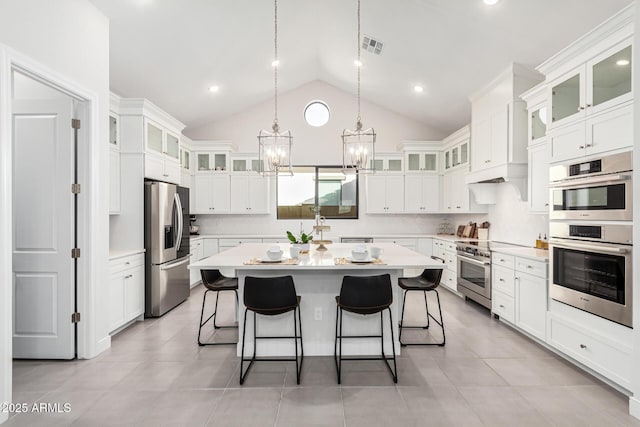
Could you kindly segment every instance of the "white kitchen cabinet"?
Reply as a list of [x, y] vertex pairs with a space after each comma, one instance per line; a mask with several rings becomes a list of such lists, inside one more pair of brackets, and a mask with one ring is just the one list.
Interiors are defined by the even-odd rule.
[[144, 314], [144, 289], [145, 285], [144, 268], [144, 254], [137, 254], [110, 260], [109, 294], [109, 331], [112, 332]]
[[604, 112], [597, 115], [590, 116], [585, 120], [560, 127], [555, 127], [549, 131], [550, 157], [550, 162], [554, 163], [602, 153], [613, 150], [633, 147], [633, 107], [630, 103]]
[[119, 120], [119, 115], [113, 112], [109, 112], [109, 144], [110, 148], [120, 150], [120, 139]]
[[517, 257], [515, 261], [516, 265], [514, 281], [515, 285], [515, 325], [542, 341], [546, 341], [546, 319], [548, 294], [547, 289], [547, 262], [538, 261]]
[[203, 255], [202, 253], [203, 258], [209, 257], [216, 254], [220, 251], [219, 246], [219, 239], [215, 238], [204, 238], [202, 239], [203, 245]]
[[366, 186], [367, 190], [366, 197], [366, 209], [367, 213], [400, 213], [404, 211], [404, 179], [403, 175], [385, 174], [367, 175]]
[[[632, 100], [632, 55], [631, 38], [627, 38], [598, 54], [592, 59], [553, 79], [549, 85], [549, 98], [551, 102], [551, 119], [550, 128], [581, 120], [588, 116], [622, 104]], [[623, 60], [629, 61], [623, 65], [617, 63]]]
[[464, 213], [470, 211], [470, 194], [468, 186], [465, 182], [464, 170], [444, 174], [442, 178], [443, 183], [442, 188], [442, 200], [441, 211], [451, 213]]
[[438, 157], [439, 153], [436, 151], [407, 151], [405, 154], [405, 173], [409, 174], [420, 173], [438, 173]]
[[181, 175], [180, 158], [180, 144], [178, 136], [150, 119], [144, 118], [145, 138], [145, 178], [148, 178], [172, 183], [176, 184], [180, 184]]
[[259, 172], [261, 171], [259, 157], [257, 154], [244, 154], [240, 155], [230, 155], [231, 173]]
[[445, 172], [456, 167], [468, 165], [469, 161], [469, 139], [467, 138], [464, 142], [460, 143], [449, 148], [444, 151], [443, 159], [444, 165], [443, 167]]
[[120, 155], [120, 151], [115, 149], [110, 149], [109, 152], [109, 214], [119, 214], [121, 210], [121, 174]]
[[492, 255], [492, 311], [503, 319], [542, 341], [546, 341], [546, 323], [548, 294], [547, 289], [547, 262], [495, 252]]
[[436, 175], [416, 175], [405, 175], [404, 190], [405, 190], [404, 199], [404, 211], [408, 213], [423, 213], [438, 212], [440, 209], [440, 176]]
[[198, 174], [194, 175], [194, 209], [193, 214], [226, 214], [230, 212], [230, 177], [228, 173], [225, 174]]
[[268, 213], [268, 197], [269, 179], [254, 172], [253, 173], [237, 174], [230, 175], [230, 212], [233, 214], [263, 214]]
[[[190, 242], [190, 264], [194, 263], [206, 257], [204, 255], [203, 239], [199, 239]], [[193, 287], [201, 281], [201, 277], [200, 270], [190, 270], [190, 286]]]
[[530, 213], [538, 213], [549, 214], [549, 193], [548, 189], [549, 179], [549, 150], [545, 140], [535, 145], [528, 147], [528, 186], [528, 205]]
[[594, 322], [581, 322], [581, 316], [562, 315], [558, 313], [550, 312], [548, 318], [548, 344], [566, 355], [628, 390], [631, 389], [633, 368], [636, 363], [633, 358], [632, 334], [633, 330], [602, 319], [588, 319]]
[[473, 171], [477, 171], [500, 165], [507, 163], [509, 150], [510, 108], [514, 108], [514, 104], [506, 104], [496, 110], [491, 112], [485, 117], [476, 121], [472, 122], [472, 132], [474, 148], [472, 151], [471, 161], [471, 167]]
[[229, 157], [229, 153], [226, 151], [215, 152], [217, 151], [209, 151], [205, 152], [195, 152], [195, 174], [207, 173], [205, 174], [213, 173], [217, 173], [221, 174], [228, 173], [229, 169], [228, 161]]
[[180, 158], [181, 176], [180, 185], [184, 187], [191, 187], [191, 151], [184, 147], [180, 147]]
[[545, 83], [541, 83], [523, 94], [521, 98], [526, 101], [528, 110], [528, 208], [530, 213], [543, 213], [548, 214], [549, 210], [549, 195], [548, 191], [549, 175], [549, 148], [547, 144], [547, 138], [546, 125], [548, 117], [547, 98], [547, 87]]
[[373, 162], [373, 169], [378, 173], [382, 172], [387, 173], [403, 173], [404, 170], [403, 165], [403, 157], [401, 154], [387, 153], [376, 153], [376, 159], [369, 162]]

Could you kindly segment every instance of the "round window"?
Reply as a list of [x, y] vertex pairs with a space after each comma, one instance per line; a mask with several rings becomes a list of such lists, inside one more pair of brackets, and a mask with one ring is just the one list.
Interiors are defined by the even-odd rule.
[[309, 102], [304, 110], [304, 114], [305, 120], [308, 124], [315, 127], [319, 127], [325, 125], [328, 121], [330, 117], [330, 112], [328, 107], [326, 103], [322, 101], [317, 100]]

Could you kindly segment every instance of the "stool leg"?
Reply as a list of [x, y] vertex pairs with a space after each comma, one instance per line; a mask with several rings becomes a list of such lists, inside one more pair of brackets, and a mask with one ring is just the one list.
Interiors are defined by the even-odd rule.
[[399, 325], [399, 339], [401, 346], [405, 345], [403, 344], [401, 339], [403, 326], [405, 307], [406, 301], [407, 291], [405, 290], [404, 292], [402, 309], [401, 313], [401, 317]]
[[[443, 340], [442, 343], [438, 344], [440, 346], [444, 346], [446, 341], [446, 339], [444, 325], [441, 308], [440, 300], [438, 291], [434, 289], [435, 294], [436, 293], [438, 305], [440, 321], [439, 324], [441, 327], [443, 336]], [[436, 323], [438, 323], [437, 320]]]
[[391, 333], [392, 351], [393, 357], [394, 369], [392, 373], [394, 383], [398, 383], [397, 368], [396, 360], [395, 345], [394, 340], [393, 329], [392, 314], [390, 308], [386, 308], [389, 312], [390, 325]]
[[342, 347], [343, 321], [342, 310], [340, 307], [339, 312], [340, 323], [339, 328], [339, 344], [338, 365], [338, 384], [341, 384], [341, 373], [342, 351]]
[[[199, 326], [198, 335], [197, 339], [199, 346], [203, 346], [204, 344], [200, 341], [201, 333], [201, 329], [203, 325], [206, 321], [204, 323], [202, 322], [203, 318], [205, 305], [207, 293], [209, 292], [209, 290], [205, 290], [203, 297], [203, 301], [202, 306], [200, 319]], [[207, 321], [209, 320], [208, 318]]]
[[300, 371], [298, 367], [299, 366], [298, 361], [298, 345], [297, 332], [298, 334], [297, 321], [296, 315], [297, 307], [294, 311], [293, 315], [294, 321], [294, 338], [295, 356], [296, 372], [296, 376], [297, 384], [300, 384]]
[[[246, 324], [247, 310], [246, 308], [244, 313], [243, 328], [243, 333], [242, 340], [241, 353], [240, 374], [240, 380], [239, 378], [240, 385], [242, 385], [246, 376], [246, 373], [243, 377], [243, 373], [244, 351], [245, 344], [246, 328]], [[248, 370], [247, 368], [247, 372], [248, 374]]]
[[217, 313], [218, 304], [220, 292], [216, 292], [216, 300], [214, 310], [214, 315], [213, 313], [214, 319], [214, 329], [218, 329], [219, 327], [216, 325]]
[[428, 329], [430, 325], [430, 318], [428, 306], [426, 291], [423, 291], [425, 301], [425, 305], [427, 316], [427, 324], [425, 328], [423, 329]]

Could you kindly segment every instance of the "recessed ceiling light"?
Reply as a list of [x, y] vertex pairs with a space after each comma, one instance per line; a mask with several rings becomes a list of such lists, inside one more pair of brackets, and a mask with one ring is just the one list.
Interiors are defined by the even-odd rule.
[[414, 91], [417, 93], [421, 93], [425, 90], [424, 89], [422, 86], [418, 85], [415, 85], [417, 86], [414, 86]]
[[625, 66], [629, 65], [630, 61], [626, 59], [621, 59], [616, 62], [616, 65], [621, 66]]
[[215, 93], [219, 91], [219, 86], [215, 85], [213, 85], [208, 88], [208, 89], [211, 93]]
[[280, 61], [278, 60], [274, 60], [271, 65], [273, 66], [271, 67], [278, 67], [280, 65]]
[[364, 64], [360, 61], [356, 59], [355, 61], [354, 59], [354, 65], [357, 67], [362, 67], [363, 65]]
[[486, 5], [493, 5], [497, 4], [499, 0], [483, 0]]

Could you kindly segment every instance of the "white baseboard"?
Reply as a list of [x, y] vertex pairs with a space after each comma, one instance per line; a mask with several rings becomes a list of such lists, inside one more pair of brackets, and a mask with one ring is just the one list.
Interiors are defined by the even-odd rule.
[[629, 414], [638, 419], [640, 419], [640, 399], [638, 399], [634, 397], [629, 397]]

